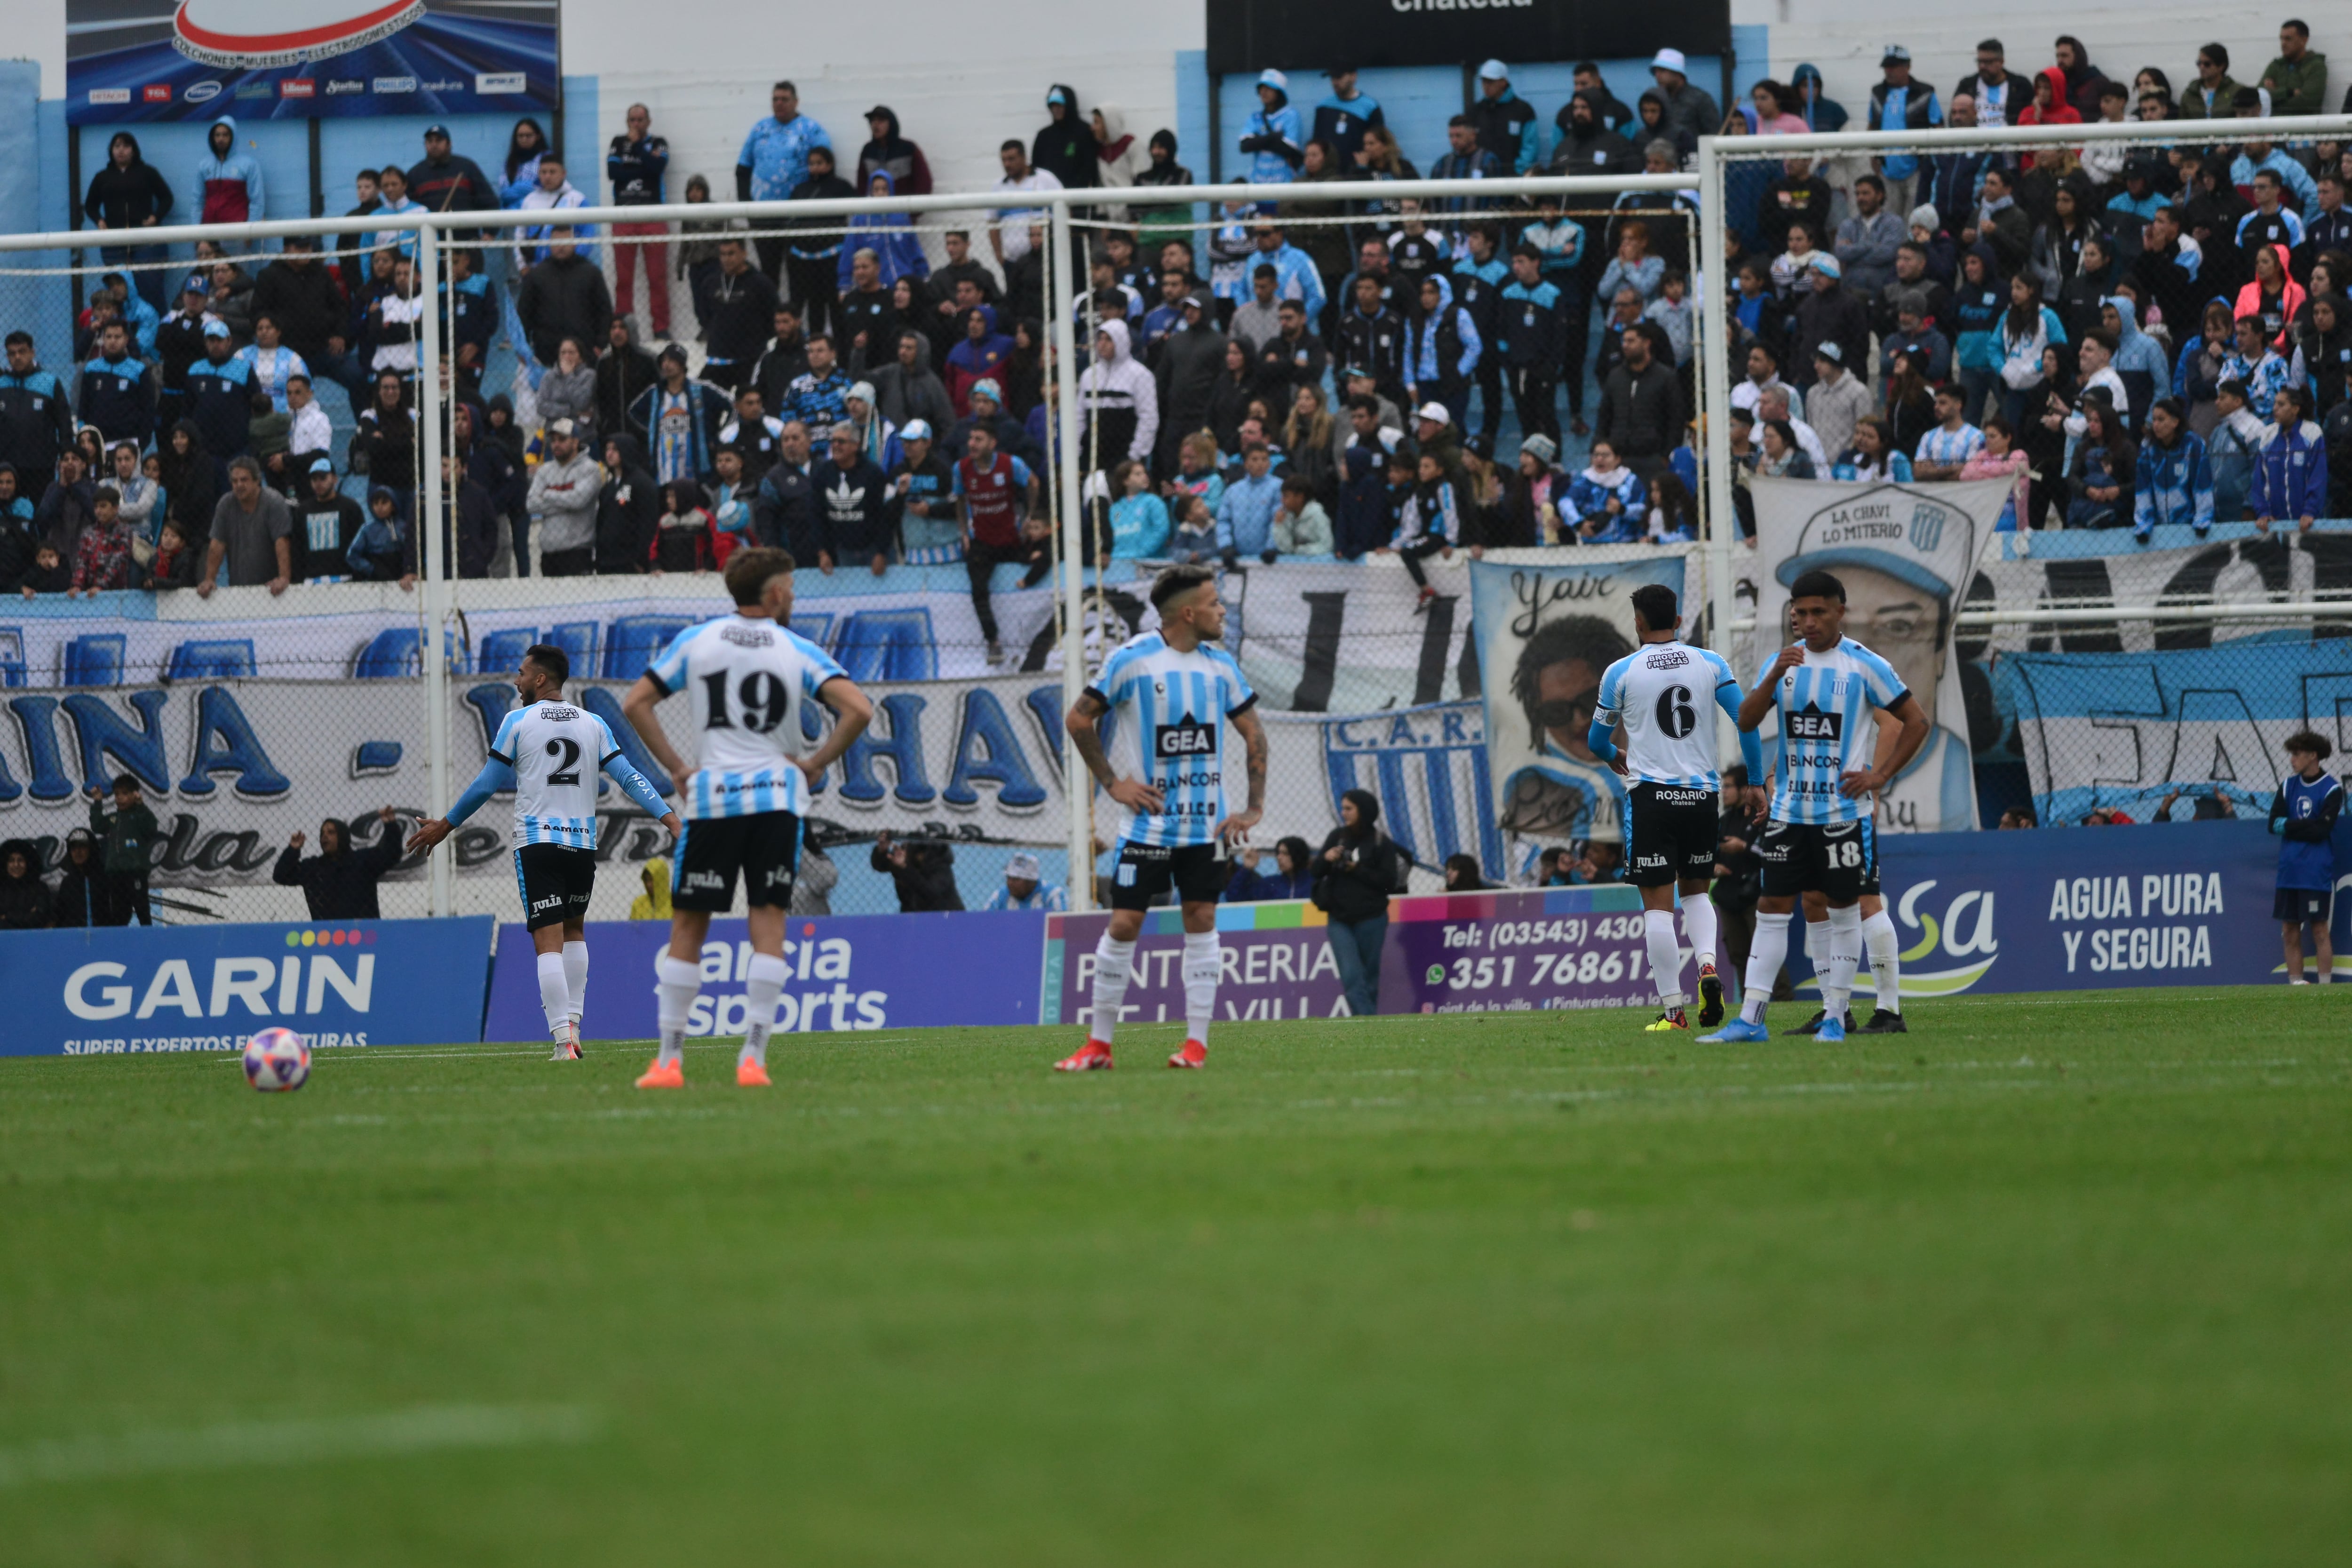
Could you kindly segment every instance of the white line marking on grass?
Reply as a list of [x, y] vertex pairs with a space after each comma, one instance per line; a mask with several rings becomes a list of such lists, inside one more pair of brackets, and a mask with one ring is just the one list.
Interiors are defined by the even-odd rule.
[[594, 1436], [602, 1422], [593, 1409], [572, 1405], [467, 1405], [426, 1406], [367, 1415], [230, 1423], [187, 1430], [157, 1430], [39, 1441], [0, 1451], [0, 1488], [181, 1471], [232, 1468], [259, 1462], [278, 1465], [468, 1448], [583, 1442]]

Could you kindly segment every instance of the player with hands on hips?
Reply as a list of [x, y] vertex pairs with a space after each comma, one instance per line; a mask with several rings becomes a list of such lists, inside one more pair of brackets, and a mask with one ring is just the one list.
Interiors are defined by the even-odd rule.
[[406, 847], [410, 852], [435, 847], [499, 791], [514, 793], [514, 860], [528, 927], [537, 956], [538, 981], [556, 1059], [579, 1059], [589, 958], [584, 926], [593, 886], [600, 821], [597, 809], [601, 770], [648, 815], [677, 835], [680, 819], [626, 756], [603, 720], [562, 698], [570, 659], [561, 647], [539, 644], [527, 650], [512, 680], [521, 705], [507, 713], [491, 742], [484, 767], [445, 816], [425, 821]]
[[[1229, 852], [1262, 818], [1269, 747], [1253, 692], [1235, 658], [1217, 644], [1226, 623], [1213, 573], [1199, 565], [1179, 565], [1160, 573], [1150, 593], [1160, 627], [1128, 641], [1109, 656], [1066, 719], [1074, 747], [1116, 808], [1117, 841], [1111, 920], [1096, 950], [1088, 1038], [1078, 1051], [1055, 1065], [1062, 1071], [1102, 1070], [1112, 1067], [1112, 1044], [1147, 909], [1172, 886], [1181, 907], [1187, 1037], [1168, 1066], [1202, 1068], [1223, 964], [1214, 925], [1219, 897], [1232, 878]], [[1240, 812], [1225, 811], [1223, 729], [1228, 720], [1244, 742], [1249, 804]], [[1099, 725], [1115, 714], [1108, 751]]]

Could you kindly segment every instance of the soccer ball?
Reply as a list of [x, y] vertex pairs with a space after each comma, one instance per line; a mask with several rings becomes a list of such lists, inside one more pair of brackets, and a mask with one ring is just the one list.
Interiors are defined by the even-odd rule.
[[298, 1090], [307, 1080], [310, 1064], [310, 1051], [300, 1035], [288, 1028], [274, 1027], [258, 1032], [247, 1041], [244, 1052], [244, 1070], [254, 1089], [264, 1091]]

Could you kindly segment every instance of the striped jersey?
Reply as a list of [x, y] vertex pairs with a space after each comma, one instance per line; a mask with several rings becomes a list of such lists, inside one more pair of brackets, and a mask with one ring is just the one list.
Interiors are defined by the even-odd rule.
[[1948, 430], [1939, 425], [1920, 436], [1914, 459], [1915, 463], [1946, 466], [1964, 465], [1984, 447], [1982, 429], [1964, 423], [1958, 431]]
[[1849, 637], [1825, 654], [1805, 648], [1803, 663], [1782, 675], [1770, 697], [1780, 716], [1775, 785], [1769, 814], [1772, 821], [1811, 826], [1855, 821], [1869, 814], [1869, 803], [1844, 795], [1840, 786], [1843, 774], [1868, 767], [1874, 750], [1877, 727], [1870, 710], [1891, 709], [1908, 694], [1890, 663]]
[[492, 759], [510, 765], [515, 776], [514, 820], [516, 847], [548, 844], [584, 850], [596, 849], [598, 835], [597, 800], [603, 764], [621, 751], [603, 720], [569, 702], [551, 699], [509, 710], [488, 748]]
[[1717, 706], [1717, 689], [1729, 685], [1735, 705], [1740, 694], [1734, 674], [1720, 654], [1674, 641], [1644, 645], [1609, 666], [1601, 681], [1595, 723], [1623, 725], [1628, 772], [1634, 782], [1714, 791], [1720, 788], [1713, 714]]
[[1112, 801], [1106, 804], [1118, 819], [1121, 842], [1169, 847], [1209, 844], [1226, 813], [1223, 780], [1223, 720], [1247, 710], [1256, 699], [1235, 658], [1223, 648], [1203, 643], [1189, 653], [1171, 649], [1159, 633], [1146, 633], [1127, 642], [1109, 656], [1089, 690], [1111, 711], [1108, 757], [1118, 776], [1138, 778], [1161, 790], [1164, 809], [1157, 814], [1132, 812]]
[[808, 704], [828, 680], [846, 678], [841, 665], [816, 645], [772, 620], [731, 615], [682, 631], [653, 662], [646, 673], [666, 695], [685, 694], [690, 699], [696, 763], [678, 815], [688, 822], [779, 811], [805, 815], [812, 801], [807, 779], [793, 759], [815, 749], [817, 742], [804, 728]]

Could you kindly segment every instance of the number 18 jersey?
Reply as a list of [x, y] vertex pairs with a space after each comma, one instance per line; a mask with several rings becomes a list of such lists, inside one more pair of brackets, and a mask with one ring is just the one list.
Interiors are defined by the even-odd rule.
[[1870, 814], [1871, 802], [1844, 795], [1841, 786], [1843, 775], [1869, 766], [1878, 733], [1871, 710], [1890, 710], [1908, 694], [1900, 678], [1886, 660], [1849, 637], [1823, 654], [1806, 648], [1803, 663], [1784, 673], [1770, 696], [1780, 713], [1776, 784], [1769, 811], [1771, 821], [1822, 826], [1855, 821]]
[[515, 775], [515, 846], [551, 845], [592, 851], [597, 847], [598, 820], [596, 807], [603, 764], [621, 750], [603, 720], [569, 702], [551, 699], [516, 709], [507, 714], [489, 746], [490, 756], [511, 766]]
[[685, 693], [691, 700], [695, 772], [678, 808], [681, 818], [691, 821], [782, 811], [805, 816], [812, 802], [807, 780], [793, 759], [814, 750], [817, 743], [803, 727], [808, 704], [828, 680], [846, 676], [841, 666], [815, 644], [771, 620], [731, 615], [681, 632], [654, 661], [646, 673], [666, 695]]
[[1726, 660], [1717, 652], [1671, 641], [1644, 645], [1609, 666], [1600, 684], [1595, 719], [1601, 724], [1621, 723], [1625, 730], [1627, 768], [1633, 782], [1713, 791], [1719, 789], [1715, 716], [1718, 688], [1730, 685], [1735, 703], [1738, 694], [1737, 680]]

